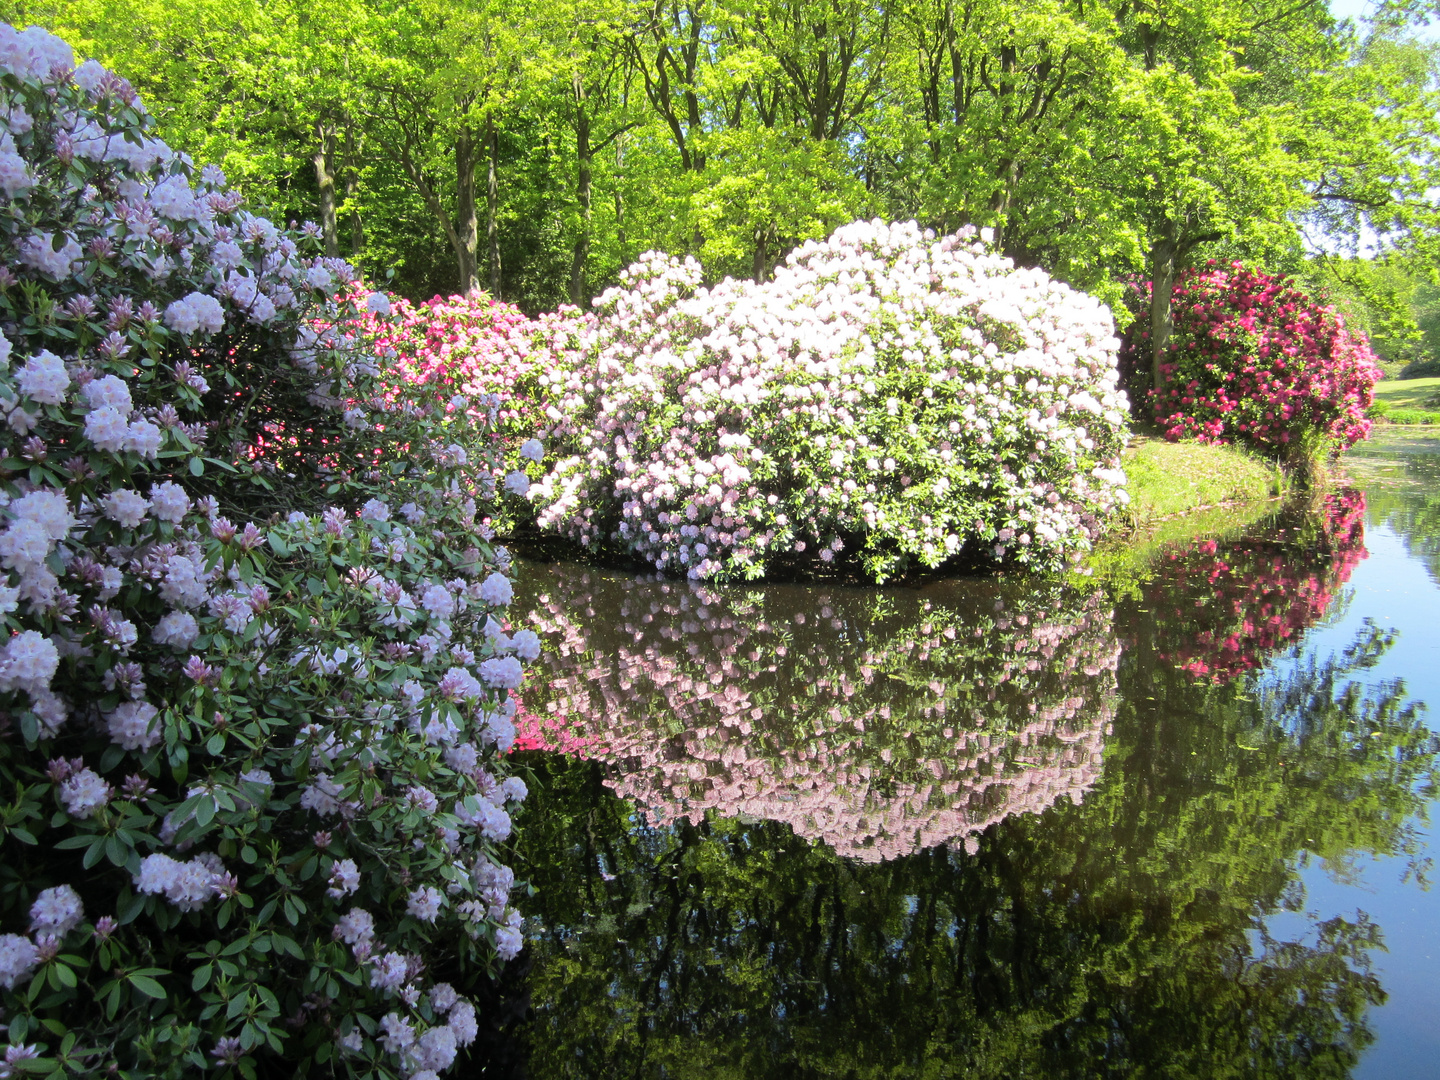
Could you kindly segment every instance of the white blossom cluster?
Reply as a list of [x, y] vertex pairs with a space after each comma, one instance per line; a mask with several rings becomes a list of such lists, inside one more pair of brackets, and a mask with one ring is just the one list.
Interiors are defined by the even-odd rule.
[[756, 577], [778, 562], [830, 562], [854, 545], [869, 575], [883, 579], [913, 559], [932, 568], [965, 549], [1049, 565], [1080, 557], [1126, 497], [1120, 463], [1127, 405], [1118, 383], [1113, 319], [1103, 304], [1034, 270], [1020, 270], [975, 239], [973, 229], [941, 238], [910, 223], [846, 225], [825, 242], [807, 242], [766, 284], [727, 281], [700, 289], [698, 265], [651, 255], [630, 269], [624, 284], [603, 294], [580, 361], [542, 374], [561, 455], [548, 474], [529, 490], [541, 522], [588, 546], [613, 546], [689, 578]]

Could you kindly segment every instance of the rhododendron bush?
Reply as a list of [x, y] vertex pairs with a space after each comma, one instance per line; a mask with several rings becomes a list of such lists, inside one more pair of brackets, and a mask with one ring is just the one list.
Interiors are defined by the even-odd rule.
[[[1174, 329], [1161, 367], [1163, 386], [1148, 395], [1153, 414], [1169, 439], [1193, 438], [1203, 442], [1246, 444], [1268, 455], [1297, 462], [1326, 446], [1341, 450], [1368, 436], [1372, 423], [1365, 417], [1381, 372], [1364, 335], [1348, 328], [1342, 315], [1302, 293], [1292, 280], [1238, 264], [1212, 264], [1186, 271], [1176, 279], [1173, 296]], [[1127, 367], [1150, 355], [1148, 282], [1135, 291], [1138, 317], [1133, 335], [1127, 342]]]
[[525, 495], [545, 449], [534, 434], [549, 423], [539, 377], [558, 363], [575, 365], [583, 331], [593, 322], [569, 306], [531, 319], [513, 305], [496, 301], [482, 293], [435, 298], [417, 305], [401, 297], [356, 292], [355, 299], [366, 306], [360, 317], [346, 328], [381, 355], [394, 358], [390, 376], [402, 382], [396, 388], [447, 413], [479, 418], [478, 401], [494, 399], [495, 407], [485, 409], [479, 432], [457, 427], [468, 447], [482, 451], [492, 464], [497, 499], [489, 508], [496, 528], [509, 529], [532, 516]]
[[1119, 648], [1105, 596], [1058, 586], [1007, 596], [990, 580], [959, 580], [904, 594], [780, 585], [750, 588], [634, 578], [557, 564], [526, 567], [520, 590], [530, 623], [547, 644], [537, 668], [547, 676], [524, 694], [516, 746], [555, 749], [607, 762], [606, 783], [653, 822], [747, 815], [785, 822], [799, 835], [824, 841], [843, 856], [874, 862], [948, 842], [973, 848], [977, 834], [1005, 816], [1045, 810], [1063, 795], [1078, 802], [1099, 776], [1104, 743], [1116, 707]]
[[176, 1077], [227, 1068], [301, 1073], [328, 1061], [353, 1074], [430, 1078], [450, 1065], [478, 1028], [464, 985], [519, 949], [518, 917], [507, 903], [514, 876], [499, 860], [512, 806], [526, 791], [499, 758], [513, 739], [510, 694], [539, 647], [533, 632], [507, 633], [509, 558], [475, 523], [494, 463], [474, 460], [454, 440], [458, 420], [400, 392], [338, 293], [355, 279], [345, 264], [306, 255], [314, 230], [294, 235], [248, 213], [216, 169], [198, 170], [155, 138], [132, 88], [45, 32], [0, 27], [0, 252], [0, 614], [7, 626], [0, 668], [0, 1071]]
[[938, 238], [914, 225], [861, 222], [797, 249], [768, 284], [727, 281], [706, 290], [695, 262], [648, 255], [596, 301], [597, 315], [572, 363], [559, 358], [537, 378], [548, 398], [556, 462], [532, 491], [540, 523], [586, 546], [641, 558], [668, 573], [700, 578], [753, 578], [799, 564], [855, 560], [867, 576], [882, 581], [914, 562], [933, 568], [964, 550], [1049, 567], [1080, 556], [1126, 497], [1118, 458], [1124, 442], [1126, 401], [1118, 390], [1112, 318], [1102, 304], [1034, 270], [1019, 270], [966, 233]]

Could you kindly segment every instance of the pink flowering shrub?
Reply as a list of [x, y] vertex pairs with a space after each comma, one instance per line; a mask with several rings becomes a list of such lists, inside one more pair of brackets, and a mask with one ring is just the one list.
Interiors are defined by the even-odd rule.
[[901, 572], [911, 561], [933, 568], [965, 550], [1049, 568], [1080, 557], [1126, 497], [1118, 458], [1125, 439], [1126, 400], [1118, 390], [1112, 317], [1102, 305], [1035, 270], [1020, 270], [972, 239], [973, 233], [937, 238], [913, 225], [859, 222], [795, 251], [770, 283], [725, 282], [701, 289], [699, 265], [651, 254], [627, 272], [625, 283], [596, 299], [597, 322], [581, 331], [582, 349], [556, 359], [536, 377], [547, 400], [555, 460], [532, 492], [538, 523], [594, 550], [610, 549], [695, 579], [756, 578], [774, 570], [850, 559], [877, 582]]
[[[509, 558], [477, 522], [493, 467], [459, 445], [460, 422], [420, 396], [403, 394], [337, 294], [355, 283], [348, 265], [304, 254], [315, 242], [248, 213], [217, 169], [198, 170], [155, 138], [130, 86], [43, 31], [0, 28], [0, 181], [9, 202], [0, 222], [0, 868], [0, 1071], [175, 1077], [224, 1070], [425, 1078], [444, 1071], [477, 1033], [475, 1008], [454, 988], [518, 952], [521, 940], [500, 849], [525, 786], [503, 764], [513, 736], [511, 695], [535, 653], [531, 636], [508, 634]], [[476, 401], [481, 434], [495, 402]]]
[[529, 621], [546, 645], [517, 723], [517, 747], [539, 747], [606, 761], [606, 784], [654, 822], [749, 815], [787, 823], [799, 836], [824, 841], [842, 856], [874, 863], [945, 843], [974, 848], [977, 835], [994, 822], [1019, 813], [1040, 813], [1062, 796], [1078, 802], [1099, 777], [1105, 738], [1117, 703], [1116, 667], [1120, 651], [1103, 593], [1031, 590], [1018, 599], [1000, 596], [989, 582], [954, 582], [904, 596], [843, 587], [827, 593], [774, 585], [760, 589], [632, 578], [556, 564], [526, 568], [522, 594]]
[[[1203, 442], [1246, 444], [1270, 456], [1297, 460], [1327, 445], [1341, 450], [1368, 436], [1372, 424], [1366, 415], [1380, 371], [1364, 335], [1349, 330], [1342, 315], [1302, 293], [1292, 280], [1235, 263], [1225, 267], [1212, 262], [1203, 269], [1186, 270], [1176, 281], [1173, 298], [1174, 330], [1163, 366], [1164, 386], [1149, 393], [1149, 405], [1168, 439], [1193, 438]], [[1129, 364], [1149, 356], [1149, 284], [1138, 290], [1136, 330], [1127, 345]]]
[[364, 309], [347, 330], [359, 334], [378, 355], [394, 358], [387, 374], [394, 384], [391, 393], [428, 401], [434, 408], [482, 422], [465, 440], [493, 462], [491, 478], [498, 498], [490, 508], [499, 527], [513, 528], [517, 510], [522, 519], [531, 517], [524, 499], [529, 487], [529, 472], [544, 458], [545, 447], [534, 435], [553, 421], [553, 406], [542, 393], [538, 377], [559, 362], [575, 366], [581, 332], [593, 321], [569, 306], [532, 320], [514, 306], [492, 300], [483, 293], [437, 297], [423, 304], [361, 290], [353, 298]]

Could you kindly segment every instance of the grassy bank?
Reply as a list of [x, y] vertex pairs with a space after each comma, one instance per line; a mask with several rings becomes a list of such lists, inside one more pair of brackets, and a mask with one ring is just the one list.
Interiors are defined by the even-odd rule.
[[1440, 425], [1440, 378], [1422, 378], [1418, 379], [1385, 379], [1375, 386], [1375, 403], [1368, 414], [1373, 418], [1388, 423], [1406, 425]]
[[1154, 437], [1138, 436], [1123, 457], [1131, 501], [1126, 522], [1112, 532], [1086, 562], [1087, 572], [1117, 584], [1141, 579], [1155, 555], [1168, 544], [1203, 538], [1219, 539], [1239, 533], [1276, 508], [1276, 500], [1286, 492], [1286, 480], [1277, 466], [1243, 450], [1188, 442], [1170, 443]]
[[1213, 446], [1190, 442], [1171, 442], [1144, 436], [1137, 438], [1126, 452], [1123, 463], [1129, 482], [1131, 531], [1136, 532], [1153, 531], [1164, 523], [1204, 511], [1230, 511], [1260, 503], [1283, 494], [1286, 484], [1278, 467], [1253, 454], [1228, 446]]

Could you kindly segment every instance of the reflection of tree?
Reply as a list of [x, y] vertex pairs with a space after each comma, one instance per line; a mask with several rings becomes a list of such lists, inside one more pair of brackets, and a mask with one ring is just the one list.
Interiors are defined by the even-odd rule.
[[1147, 628], [1153, 635], [1146, 647], [1173, 665], [1192, 674], [1220, 682], [1263, 665], [1267, 656], [1295, 641], [1327, 612], [1340, 586], [1347, 582], [1356, 564], [1367, 555], [1364, 546], [1365, 496], [1357, 490], [1345, 489], [1325, 495], [1316, 513], [1294, 514], [1258, 534], [1223, 543], [1212, 540], [1192, 541], [1161, 552], [1142, 591], [1155, 616]]
[[974, 835], [1009, 814], [1043, 811], [1064, 794], [1078, 801], [1097, 777], [1105, 731], [1113, 713], [1118, 649], [1104, 597], [1057, 588], [1015, 601], [989, 581], [953, 582], [918, 592], [782, 587], [730, 590], [549, 566], [528, 570], [532, 622], [551, 646], [541, 660], [547, 686], [527, 693], [519, 743], [602, 758], [612, 787], [659, 819], [701, 820], [707, 811], [785, 822], [803, 837], [824, 840], [842, 854], [874, 861]]
[[1432, 451], [1435, 444], [1431, 443], [1432, 452], [1425, 453], [1407, 447], [1403, 455], [1403, 482], [1381, 482], [1368, 485], [1372, 519], [1393, 529], [1400, 535], [1409, 553], [1424, 562], [1432, 579], [1440, 585], [1440, 454]]
[[[940, 847], [874, 865], [841, 858], [775, 822], [718, 818], [647, 826], [604, 790], [594, 765], [551, 757], [535, 759], [546, 780], [519, 824], [527, 877], [537, 885], [529, 1069], [533, 1077], [1337, 1077], [1346, 1075], [1370, 1040], [1364, 1011], [1384, 997], [1367, 964], [1380, 932], [1366, 920], [1332, 920], [1305, 944], [1270, 941], [1262, 933], [1266, 914], [1301, 902], [1295, 866], [1305, 851], [1330, 860], [1359, 849], [1386, 854], [1404, 850], [1439, 748], [1397, 684], [1366, 691], [1348, 684], [1388, 642], [1372, 630], [1350, 652], [1322, 663], [1291, 662], [1280, 675], [1215, 684], [1122, 662], [1122, 698], [1104, 774], [1084, 803], [995, 822], [970, 856]], [[1146, 635], [1129, 623], [1147, 618], [1138, 602], [1116, 612], [1126, 637]]]

